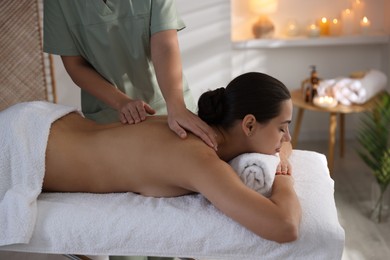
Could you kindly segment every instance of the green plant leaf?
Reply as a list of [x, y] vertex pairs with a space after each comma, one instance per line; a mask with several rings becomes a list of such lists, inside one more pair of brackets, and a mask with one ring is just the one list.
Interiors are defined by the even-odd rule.
[[381, 187], [386, 189], [390, 182], [390, 93], [385, 93], [377, 103], [373, 111], [364, 113], [361, 118], [361, 126], [358, 131], [357, 140], [360, 146], [357, 152], [360, 157], [372, 171], [378, 183]]

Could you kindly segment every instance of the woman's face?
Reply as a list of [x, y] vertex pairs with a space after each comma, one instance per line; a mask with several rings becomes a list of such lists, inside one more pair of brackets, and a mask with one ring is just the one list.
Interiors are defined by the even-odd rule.
[[290, 142], [291, 138], [288, 127], [291, 121], [292, 117], [292, 113], [293, 107], [291, 99], [283, 101], [281, 105], [281, 113], [276, 117], [271, 120], [265, 124], [257, 123], [257, 128], [253, 136], [255, 138], [252, 144], [256, 146], [256, 152], [266, 154], [274, 154], [279, 152], [283, 142]]

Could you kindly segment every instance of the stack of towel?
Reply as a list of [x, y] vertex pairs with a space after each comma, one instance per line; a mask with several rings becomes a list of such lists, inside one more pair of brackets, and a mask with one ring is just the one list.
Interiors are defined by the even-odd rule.
[[371, 98], [386, 88], [387, 80], [387, 76], [383, 72], [376, 70], [369, 70], [363, 77], [359, 79], [351, 78], [344, 78], [342, 77], [333, 79], [323, 80], [320, 83], [318, 89], [318, 95], [322, 96], [326, 95], [330, 93], [335, 97], [338, 102], [344, 105], [358, 104], [362, 104], [366, 102]]

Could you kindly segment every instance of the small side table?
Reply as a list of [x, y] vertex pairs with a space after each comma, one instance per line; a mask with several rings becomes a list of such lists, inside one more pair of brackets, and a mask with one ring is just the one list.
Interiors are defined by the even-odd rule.
[[298, 112], [295, 127], [293, 134], [292, 141], [292, 146], [295, 147], [297, 143], [302, 120], [303, 116], [305, 110], [309, 110], [317, 112], [326, 112], [330, 114], [329, 129], [329, 136], [328, 159], [328, 165], [331, 175], [333, 171], [334, 157], [334, 149], [336, 138], [337, 119], [337, 115], [339, 115], [340, 125], [340, 156], [343, 157], [344, 153], [344, 137], [345, 125], [344, 118], [345, 114], [363, 112], [369, 110], [373, 108], [376, 102], [382, 94], [382, 92], [378, 94], [369, 100], [365, 103], [360, 105], [355, 104], [348, 106], [343, 105], [339, 104], [332, 108], [327, 108], [315, 106], [314, 104], [305, 102], [302, 93], [300, 89], [291, 91], [293, 105], [298, 108]]

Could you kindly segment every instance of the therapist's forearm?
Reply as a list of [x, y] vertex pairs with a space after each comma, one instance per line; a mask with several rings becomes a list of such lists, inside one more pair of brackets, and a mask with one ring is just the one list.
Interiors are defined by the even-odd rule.
[[83, 57], [79, 56], [61, 56], [62, 60], [64, 64], [64, 66], [74, 83], [82, 89], [113, 108], [118, 110], [121, 103], [130, 99], [127, 96], [115, 87], [97, 72]]
[[151, 42], [151, 51], [152, 61], [155, 69], [157, 80], [167, 105], [168, 111], [180, 108], [185, 108], [183, 93], [182, 78], [182, 66], [179, 47], [176, 30], [169, 30], [156, 33], [157, 34], [152, 35]]

